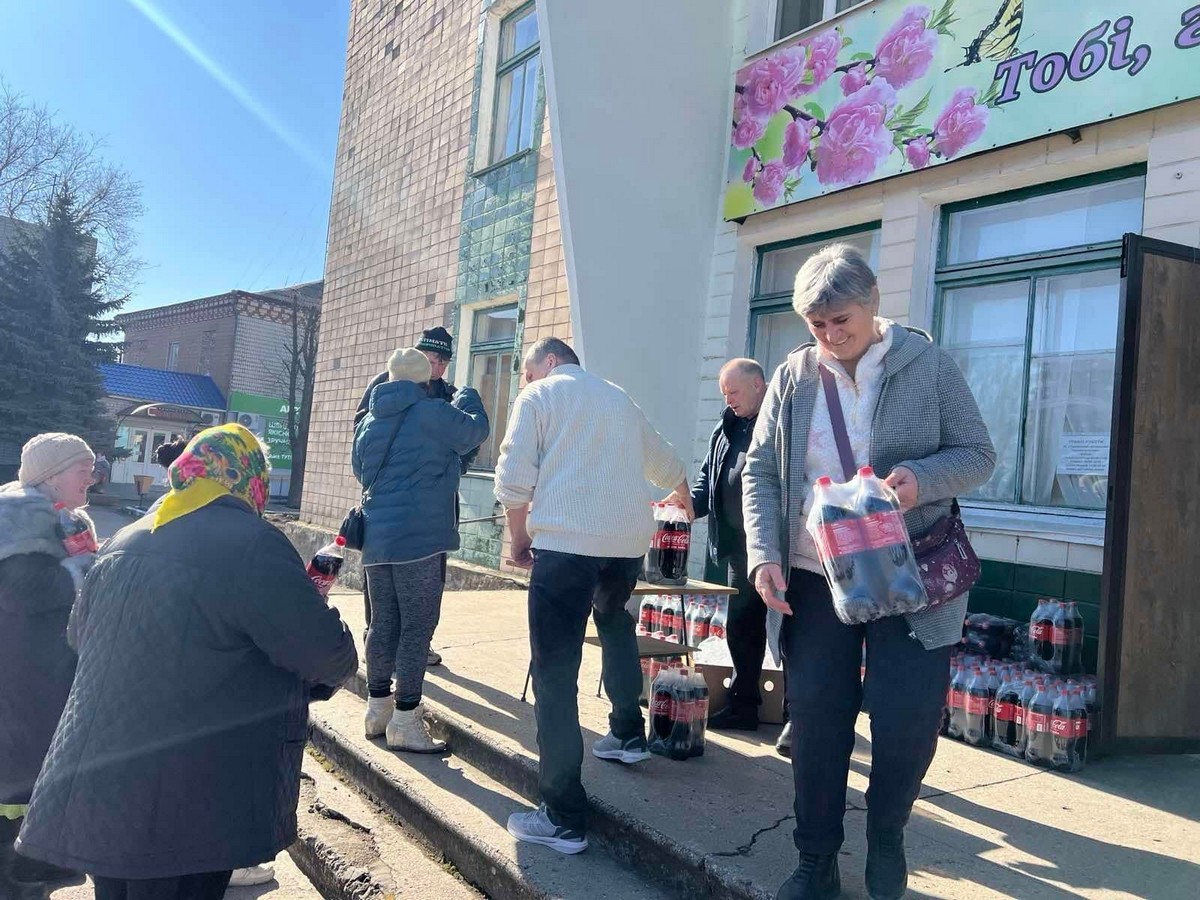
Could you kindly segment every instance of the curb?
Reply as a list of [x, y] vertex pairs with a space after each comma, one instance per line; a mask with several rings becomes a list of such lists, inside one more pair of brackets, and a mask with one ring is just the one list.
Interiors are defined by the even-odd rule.
[[[774, 895], [716, 861], [684, 845], [617, 807], [590, 794], [589, 799], [589, 838], [600, 844], [611, 857], [635, 869], [667, 890], [681, 897], [717, 900], [770, 900]], [[532, 802], [539, 802], [537, 762], [501, 745], [444, 707], [425, 699], [423, 703], [434, 732], [449, 743], [452, 753]], [[361, 668], [347, 683], [347, 687], [363, 700], [367, 698], [366, 674]], [[388, 784], [389, 791], [402, 790]]]
[[347, 862], [340, 853], [308, 829], [300, 828], [297, 840], [287, 851], [298, 868], [325, 900], [383, 900], [387, 896], [383, 887], [373, 880], [368, 872]]
[[[446, 857], [468, 883], [485, 892], [491, 900], [552, 900], [551, 896], [527, 880], [518, 865], [496, 853], [492, 848], [478, 843], [425, 798], [397, 783], [382, 769], [342, 738], [339, 732], [315, 721], [310, 727], [310, 744], [352, 782], [388, 812], [409, 825]], [[365, 900], [375, 894], [349, 894], [334, 896], [348, 900]]]

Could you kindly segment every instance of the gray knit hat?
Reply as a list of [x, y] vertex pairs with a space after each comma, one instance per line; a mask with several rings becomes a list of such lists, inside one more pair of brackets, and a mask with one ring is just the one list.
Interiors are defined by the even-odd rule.
[[18, 480], [27, 487], [34, 487], [65, 471], [77, 462], [85, 460], [94, 463], [95, 457], [87, 443], [80, 437], [64, 433], [44, 433], [31, 438], [22, 449]]

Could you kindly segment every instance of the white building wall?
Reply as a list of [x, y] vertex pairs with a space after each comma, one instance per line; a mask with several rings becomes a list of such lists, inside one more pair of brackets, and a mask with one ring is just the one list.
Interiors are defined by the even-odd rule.
[[[881, 220], [879, 278], [882, 315], [929, 330], [933, 320], [933, 279], [941, 206], [1143, 162], [1147, 167], [1143, 230], [1147, 236], [1200, 247], [1200, 100], [1083, 128], [1078, 144], [1065, 135], [1052, 136], [861, 187], [845, 190], [750, 217], [741, 225], [718, 221], [706, 308], [698, 416], [693, 443], [693, 470], [698, 470], [706, 452], [709, 437], [723, 406], [715, 378], [722, 361], [748, 352], [749, 308], [758, 246]], [[1093, 572], [1102, 571], [1103, 521], [1061, 527], [1052, 517], [1043, 527], [1033, 526], [1024, 515], [982, 517], [966, 514], [979, 555], [990, 559]], [[745, 64], [746, 29], [753, 31], [752, 17], [744, 8], [737, 21], [739, 32], [730, 66], [729, 90], [733, 85], [732, 73]], [[704, 526], [700, 526], [693, 544], [693, 572], [702, 572]]]

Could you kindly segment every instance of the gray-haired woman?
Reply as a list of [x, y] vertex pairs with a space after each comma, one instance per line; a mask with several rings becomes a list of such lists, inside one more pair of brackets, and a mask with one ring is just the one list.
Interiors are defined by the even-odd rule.
[[898, 493], [910, 534], [920, 536], [949, 513], [951, 499], [985, 482], [993, 471], [996, 455], [975, 401], [956, 363], [923, 332], [878, 318], [879, 292], [874, 274], [858, 251], [847, 245], [832, 245], [811, 256], [797, 275], [793, 305], [817, 341], [794, 350], [773, 375], [755, 430], [743, 479], [749, 569], [768, 608], [769, 629], [787, 662], [799, 866], [778, 891], [778, 900], [824, 900], [840, 893], [837, 853], [844, 840], [843, 821], [849, 764], [864, 687], [859, 677], [863, 643], [867, 654], [866, 692], [871, 710], [872, 764], [868, 797], [866, 882], [871, 898], [900, 898], [908, 885], [902, 832], [934, 752], [947, 685], [950, 648], [961, 638], [966, 596], [913, 615], [887, 617], [852, 627], [837, 619], [815, 547], [805, 527], [816, 477], [843, 473], [818, 368], [833, 371], [856, 466], [872, 465]]

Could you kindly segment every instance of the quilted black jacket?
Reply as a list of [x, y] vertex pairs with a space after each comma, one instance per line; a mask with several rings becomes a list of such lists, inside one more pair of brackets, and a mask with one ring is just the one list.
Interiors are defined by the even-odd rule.
[[103, 548], [72, 613], [69, 634], [80, 655], [76, 679], [37, 784], [17, 847], [25, 855], [95, 875], [134, 880], [236, 869], [269, 860], [295, 840], [300, 768], [307, 733], [309, 689], [312, 684], [337, 685], [357, 669], [353, 640], [336, 611], [328, 607], [306, 576], [303, 563], [284, 535], [238, 500], [227, 496], [152, 533], [150, 516], [122, 530]]

